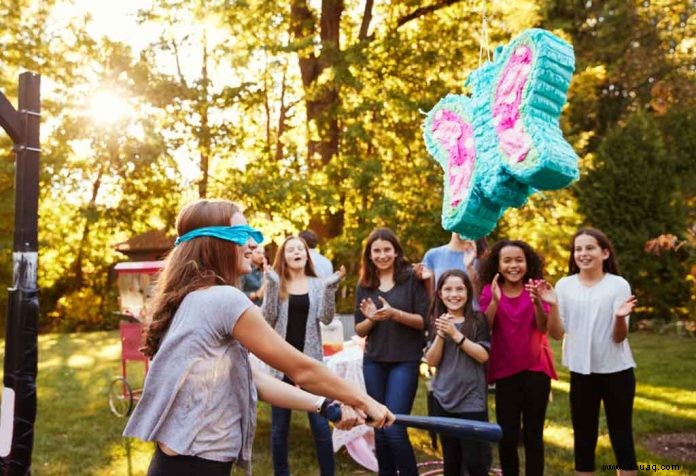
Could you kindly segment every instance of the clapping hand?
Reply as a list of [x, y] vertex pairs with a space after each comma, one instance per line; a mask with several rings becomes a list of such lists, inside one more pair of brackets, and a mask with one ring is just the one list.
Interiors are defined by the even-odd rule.
[[475, 260], [477, 256], [477, 246], [475, 241], [471, 240], [464, 240], [467, 248], [464, 254], [463, 261], [464, 265], [467, 270], [472, 267]]
[[385, 320], [391, 318], [395, 311], [386, 299], [379, 295], [379, 299], [382, 305], [374, 314], [374, 318], [377, 320]]
[[264, 263], [263, 268], [263, 276], [264, 286], [266, 282], [279, 283], [279, 278], [274, 269], [273, 266]]
[[382, 321], [387, 320], [391, 317], [394, 310], [388, 302], [381, 296], [378, 297], [382, 304], [382, 307], [378, 309], [374, 301], [370, 298], [366, 298], [361, 301], [359, 307], [360, 310], [366, 318], [375, 321]]
[[494, 303], [499, 303], [502, 296], [502, 292], [499, 283], [500, 274], [496, 273], [491, 283], [491, 296]]
[[422, 280], [428, 280], [432, 278], [433, 274], [431, 270], [426, 266], [422, 263], [417, 263], [412, 265], [413, 270], [415, 275], [417, 279]]
[[341, 265], [339, 269], [324, 279], [324, 283], [328, 286], [333, 285], [341, 281], [345, 278], [346, 274], [346, 269], [344, 265]]
[[373, 300], [369, 298], [365, 298], [359, 303], [359, 308], [363, 315], [368, 319], [374, 319], [374, 315], [377, 309], [377, 308]]
[[540, 304], [542, 301], [551, 305], [558, 305], [558, 298], [552, 286], [546, 281], [542, 279], [534, 280], [530, 279], [525, 285], [525, 288], [529, 293], [535, 304]]
[[618, 318], [624, 318], [630, 314], [637, 303], [637, 299], [633, 294], [615, 311], [615, 316]]
[[454, 325], [454, 323], [451, 315], [447, 313], [443, 313], [441, 316], [436, 319], [435, 324], [436, 330], [438, 335], [442, 337], [451, 336], [457, 331]]
[[370, 298], [364, 298], [360, 303], [359, 308], [360, 310], [366, 318], [375, 321], [382, 321], [388, 319], [380, 313], [378, 316], [378, 310], [376, 305], [374, 301]]

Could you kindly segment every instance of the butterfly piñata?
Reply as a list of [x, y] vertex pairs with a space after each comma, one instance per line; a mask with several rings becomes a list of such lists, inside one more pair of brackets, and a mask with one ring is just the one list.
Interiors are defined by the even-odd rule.
[[473, 239], [485, 236], [493, 230], [506, 208], [522, 206], [534, 191], [564, 188], [578, 177], [577, 155], [563, 137], [558, 122], [574, 69], [574, 55], [572, 46], [549, 32], [539, 29], [531, 29], [524, 32], [508, 44], [497, 49], [492, 63], [487, 62], [471, 74], [466, 81], [472, 92], [471, 97], [450, 94], [440, 100], [427, 115], [424, 125], [424, 137], [427, 150], [445, 170], [442, 218], [443, 228]]

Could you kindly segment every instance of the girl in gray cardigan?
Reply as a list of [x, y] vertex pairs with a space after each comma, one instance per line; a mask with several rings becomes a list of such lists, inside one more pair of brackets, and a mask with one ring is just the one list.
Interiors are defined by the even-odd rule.
[[[288, 343], [300, 351], [317, 360], [322, 361], [323, 354], [319, 322], [327, 324], [333, 319], [335, 310], [335, 294], [339, 281], [346, 275], [344, 267], [324, 280], [317, 277], [305, 241], [298, 237], [290, 236], [283, 243], [277, 252], [273, 268], [265, 270], [266, 286], [262, 308], [265, 319]], [[275, 475], [289, 475], [288, 454], [288, 441], [291, 413], [288, 409], [272, 406], [272, 451]], [[326, 420], [312, 413], [308, 413], [310, 424], [315, 441], [321, 476], [332, 476], [334, 472], [333, 447], [330, 428]], [[276, 371], [272, 371], [274, 376], [292, 384], [292, 380]]]

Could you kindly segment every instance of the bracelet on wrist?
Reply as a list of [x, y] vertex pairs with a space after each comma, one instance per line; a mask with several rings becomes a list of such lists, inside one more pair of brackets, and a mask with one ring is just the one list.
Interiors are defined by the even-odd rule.
[[327, 398], [322, 396], [323, 397], [319, 397], [315, 403], [315, 411], [320, 414], [322, 410], [329, 401], [330, 404], [330, 402]]
[[463, 335], [461, 339], [457, 342], [457, 347], [461, 347], [461, 346], [464, 342], [466, 340], [466, 336]]

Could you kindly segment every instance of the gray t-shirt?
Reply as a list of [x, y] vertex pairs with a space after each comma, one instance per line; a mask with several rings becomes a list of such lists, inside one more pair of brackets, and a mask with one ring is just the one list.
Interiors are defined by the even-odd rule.
[[[487, 410], [487, 394], [485, 365], [478, 362], [461, 350], [451, 338], [447, 338], [444, 344], [443, 355], [431, 385], [433, 394], [444, 410], [453, 413], [478, 412]], [[490, 347], [488, 327], [486, 317], [477, 312], [477, 317], [468, 330], [464, 331], [465, 323], [455, 325], [467, 338], [481, 345], [489, 351]]]
[[148, 371], [142, 396], [124, 431], [124, 435], [148, 441], [159, 441], [181, 455], [191, 455], [216, 461], [235, 461], [244, 465], [250, 462], [256, 422], [256, 390], [253, 384], [247, 350], [230, 335], [240, 316], [253, 304], [242, 291], [230, 286], [213, 286], [189, 293], [181, 303]]

